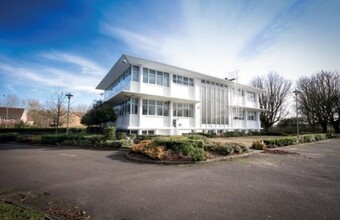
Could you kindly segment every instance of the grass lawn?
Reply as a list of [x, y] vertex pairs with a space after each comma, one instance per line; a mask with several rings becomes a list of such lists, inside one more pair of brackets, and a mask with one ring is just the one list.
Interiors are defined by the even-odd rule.
[[45, 215], [39, 212], [26, 209], [16, 206], [12, 204], [6, 203], [2, 201], [0, 201], [0, 219], [6, 220], [21, 219], [28, 219], [32, 220], [41, 219], [45, 219]]

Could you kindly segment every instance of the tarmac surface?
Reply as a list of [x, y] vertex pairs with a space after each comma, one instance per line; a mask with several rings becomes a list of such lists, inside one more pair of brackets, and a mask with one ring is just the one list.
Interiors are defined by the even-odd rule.
[[0, 190], [8, 188], [20, 191], [49, 192], [67, 201], [74, 202], [81, 208], [87, 211], [93, 219], [340, 219], [340, 138], [316, 143], [296, 145], [291, 147], [279, 148], [300, 154], [279, 155], [273, 154], [258, 154], [245, 158], [201, 164], [183, 165], [160, 165], [139, 163], [127, 160], [123, 151], [102, 151], [57, 147], [51, 147], [9, 144], [0, 144]]

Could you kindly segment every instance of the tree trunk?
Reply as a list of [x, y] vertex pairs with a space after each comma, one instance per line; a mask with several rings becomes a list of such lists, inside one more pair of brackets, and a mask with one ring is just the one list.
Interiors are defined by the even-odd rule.
[[340, 120], [337, 120], [333, 122], [332, 123], [334, 130], [335, 133], [340, 133]]
[[327, 133], [328, 129], [327, 127], [327, 123], [320, 123], [320, 124], [322, 127], [323, 133]]

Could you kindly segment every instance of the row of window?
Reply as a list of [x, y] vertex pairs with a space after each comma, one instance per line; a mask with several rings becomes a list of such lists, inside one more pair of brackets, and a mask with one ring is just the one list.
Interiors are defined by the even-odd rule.
[[173, 83], [181, 84], [183, 85], [194, 86], [194, 82], [192, 78], [184, 77], [176, 75], [173, 75]]
[[169, 73], [158, 71], [146, 68], [143, 68], [143, 81], [144, 83], [155, 84], [163, 86], [165, 86], [169, 87]]
[[118, 116], [122, 116], [132, 114], [138, 114], [138, 99], [136, 98], [130, 98], [132, 99], [127, 99], [114, 106], [113, 108]]
[[145, 115], [150, 115], [165, 116], [169, 116], [169, 102], [157, 101], [153, 100], [149, 100], [143, 99], [142, 114]]
[[109, 88], [109, 89], [113, 89], [115, 87], [123, 81], [129, 77], [130, 77], [131, 73], [131, 69], [129, 68], [121, 74], [111, 85]]
[[227, 88], [227, 86], [222, 84], [208, 81], [204, 80], [201, 80], [201, 83], [204, 84], [215, 85], [220, 87], [224, 87]]
[[193, 117], [194, 113], [194, 108], [192, 104], [173, 103], [173, 116], [180, 117]]
[[[236, 120], [244, 120], [245, 116], [245, 111], [243, 110], [237, 109], [233, 109], [233, 115], [234, 115], [233, 119]], [[247, 120], [252, 121], [256, 121], [256, 112], [254, 111], [247, 111]]]

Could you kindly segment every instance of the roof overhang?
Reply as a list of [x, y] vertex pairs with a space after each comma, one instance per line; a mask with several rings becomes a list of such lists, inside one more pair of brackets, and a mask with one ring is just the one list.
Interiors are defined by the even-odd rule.
[[118, 78], [120, 74], [124, 72], [128, 68], [132, 65], [140, 66], [144, 66], [148, 68], [170, 73], [176, 73], [174, 74], [182, 75], [193, 78], [198, 79], [210, 81], [233, 87], [236, 85], [237, 88], [247, 89], [245, 90], [258, 93], [264, 93], [267, 91], [265, 90], [237, 83], [234, 81], [227, 80], [209, 75], [197, 72], [174, 66], [153, 61], [132, 56], [123, 54], [99, 84], [96, 88], [97, 89], [105, 90], [110, 86], [112, 82]]

